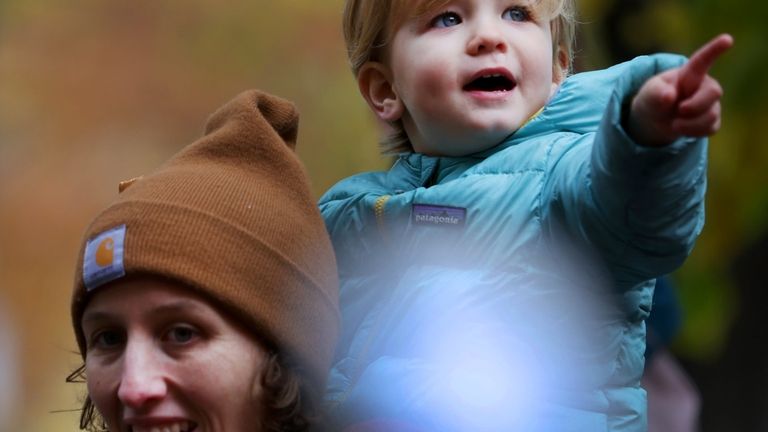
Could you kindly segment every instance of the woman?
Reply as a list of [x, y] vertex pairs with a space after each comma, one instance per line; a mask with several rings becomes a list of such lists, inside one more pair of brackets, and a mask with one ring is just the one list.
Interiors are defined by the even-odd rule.
[[183, 150], [150, 175], [120, 185], [121, 194], [87, 229], [77, 268], [72, 303], [73, 326], [85, 365], [69, 377], [70, 382], [86, 377], [88, 392], [81, 418], [81, 429], [137, 432], [172, 431], [297, 431], [319, 426], [318, 407], [338, 333], [337, 278], [332, 249], [310, 191], [304, 170], [293, 151], [299, 119], [291, 103], [253, 90], [241, 95], [212, 115], [203, 137]]

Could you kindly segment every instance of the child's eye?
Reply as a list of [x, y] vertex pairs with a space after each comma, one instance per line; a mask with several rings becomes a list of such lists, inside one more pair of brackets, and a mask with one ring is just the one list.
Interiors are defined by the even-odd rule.
[[104, 330], [95, 334], [92, 340], [91, 347], [99, 349], [110, 349], [115, 348], [120, 346], [124, 343], [125, 339], [123, 332], [116, 330]]
[[165, 335], [165, 339], [170, 342], [176, 344], [187, 344], [191, 342], [199, 336], [199, 332], [194, 328], [190, 326], [186, 325], [177, 325], [170, 328]]
[[446, 12], [439, 15], [433, 19], [431, 23], [432, 27], [439, 28], [445, 28], [454, 26], [460, 24], [462, 21], [458, 14], [454, 12]]
[[516, 7], [512, 7], [504, 11], [502, 18], [505, 19], [521, 22], [530, 20], [530, 12], [523, 7], [517, 6]]

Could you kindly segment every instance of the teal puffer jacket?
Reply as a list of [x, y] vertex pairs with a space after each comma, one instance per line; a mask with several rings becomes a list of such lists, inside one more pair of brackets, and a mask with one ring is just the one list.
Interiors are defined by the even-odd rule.
[[375, 420], [400, 422], [425, 431], [641, 431], [646, 429], [646, 394], [639, 385], [644, 363], [645, 329], [655, 278], [675, 270], [687, 257], [703, 225], [707, 140], [683, 138], [662, 149], [638, 146], [626, 135], [621, 123], [623, 110], [645, 80], [664, 70], [681, 65], [686, 59], [673, 55], [646, 56], [603, 70], [570, 76], [540, 114], [498, 146], [482, 153], [455, 158], [402, 154], [389, 171], [357, 175], [339, 182], [321, 198], [320, 207], [337, 254], [341, 282], [342, 336], [325, 398], [337, 430]]

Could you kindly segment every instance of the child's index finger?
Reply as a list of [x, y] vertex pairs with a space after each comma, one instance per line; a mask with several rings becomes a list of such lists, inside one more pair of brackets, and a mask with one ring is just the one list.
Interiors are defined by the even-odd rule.
[[680, 72], [679, 89], [683, 98], [688, 96], [696, 91], [709, 70], [717, 59], [733, 45], [733, 38], [728, 34], [721, 34], [711, 40], [692, 54], [688, 62], [682, 67]]

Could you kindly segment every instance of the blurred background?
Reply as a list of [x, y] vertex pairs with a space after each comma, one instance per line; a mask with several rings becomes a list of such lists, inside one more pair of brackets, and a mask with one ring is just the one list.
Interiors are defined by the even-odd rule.
[[[69, 299], [79, 241], [88, 221], [117, 194], [118, 182], [150, 171], [201, 134], [207, 115], [243, 89], [256, 87], [295, 101], [302, 115], [298, 151], [311, 176], [317, 197], [337, 180], [359, 171], [386, 168], [389, 162], [376, 151], [377, 130], [347, 67], [340, 27], [342, 0], [227, 1], [201, 0], [172, 1], [100, 0], [0, 0], [0, 390], [0, 431], [75, 431], [85, 386], [63, 382], [80, 362], [69, 319]], [[760, 417], [767, 409], [768, 361], [760, 345], [768, 343], [768, 275], [768, 140], [762, 127], [768, 124], [768, 85], [763, 73], [768, 67], [765, 23], [768, 4], [751, 0], [579, 0], [581, 26], [576, 55], [577, 70], [598, 69], [641, 53], [668, 51], [688, 54], [719, 32], [731, 32], [737, 44], [712, 70], [725, 89], [722, 131], [711, 140], [707, 224], [692, 256], [670, 279], [682, 306], [681, 326], [670, 347], [699, 390], [702, 403], [701, 430], [768, 431], [768, 422]]]

